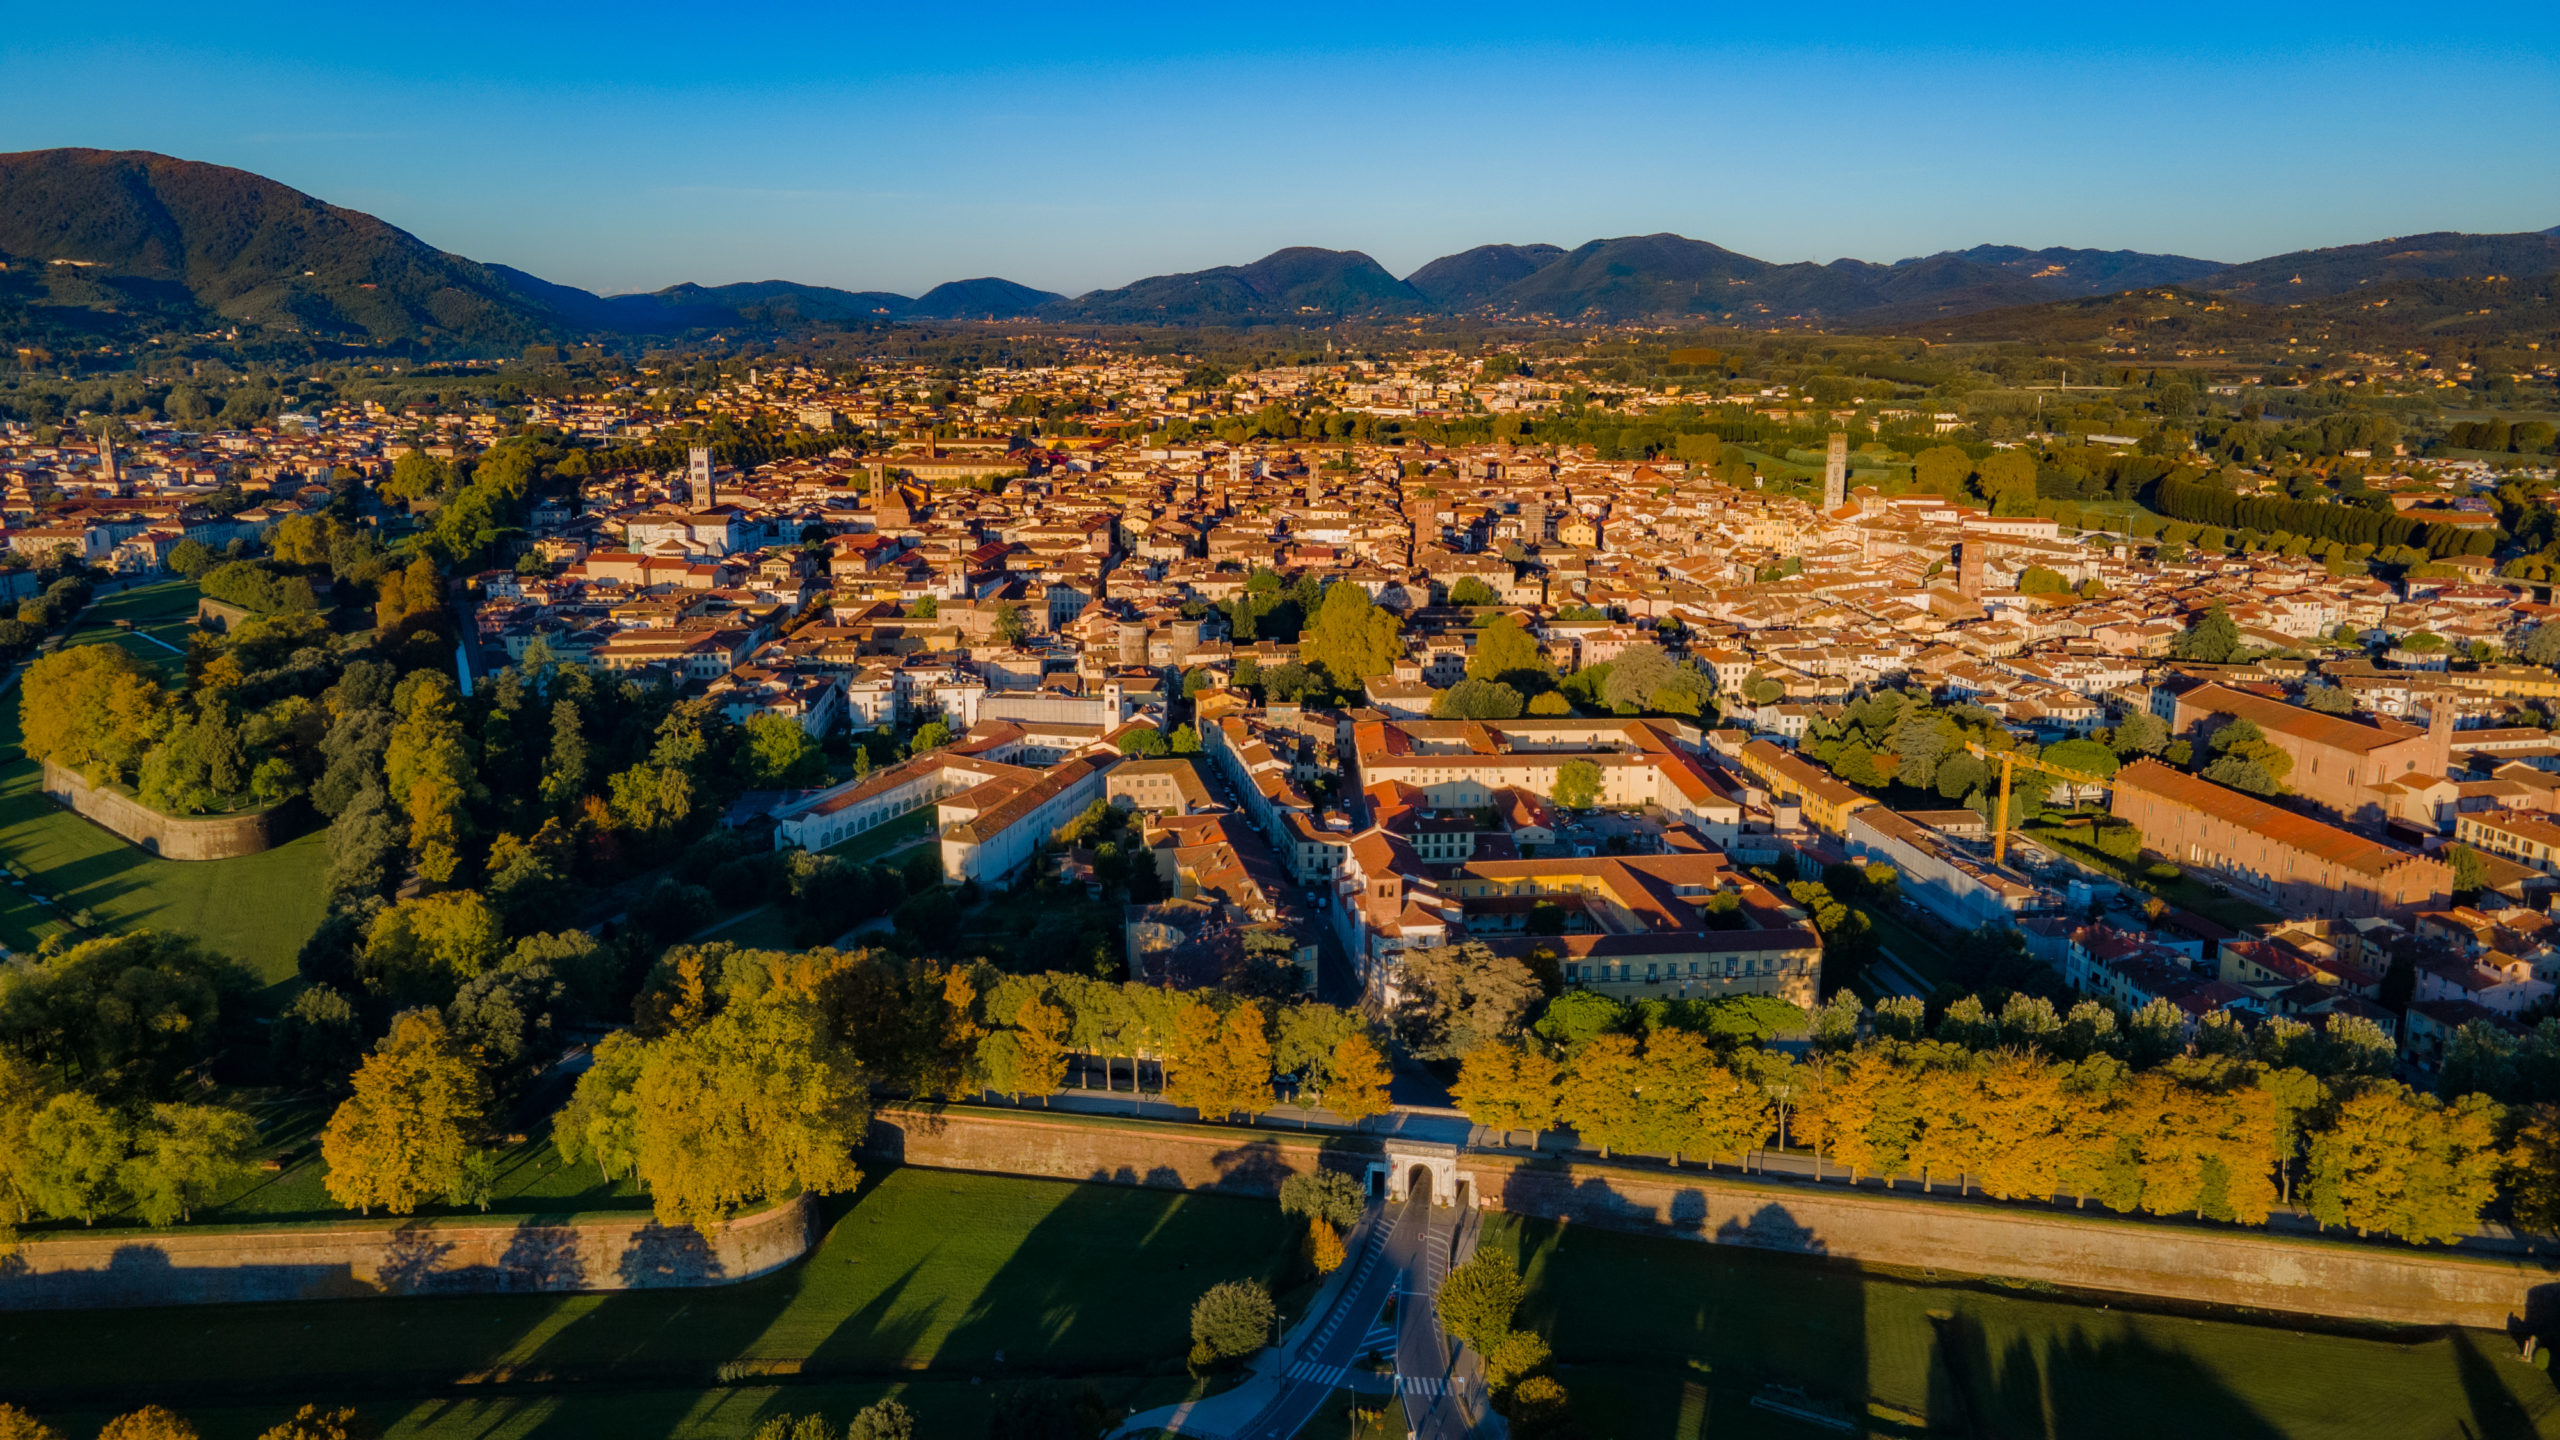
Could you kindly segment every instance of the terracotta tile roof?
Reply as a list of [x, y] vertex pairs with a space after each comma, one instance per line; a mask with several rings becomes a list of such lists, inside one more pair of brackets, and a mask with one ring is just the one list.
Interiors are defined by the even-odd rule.
[[2263, 731], [2284, 733], [2306, 742], [2353, 753], [2363, 753], [2423, 737], [2426, 731], [2388, 721], [2370, 724], [2299, 707], [2218, 684], [2206, 684], [2179, 697], [2180, 703], [2254, 723]]
[[2226, 787], [2180, 772], [2155, 761], [2143, 760], [2121, 771], [2117, 778], [2117, 787], [2144, 792], [2259, 835], [2271, 841], [2364, 874], [2379, 876], [2405, 864], [2434, 862], [2280, 808]]

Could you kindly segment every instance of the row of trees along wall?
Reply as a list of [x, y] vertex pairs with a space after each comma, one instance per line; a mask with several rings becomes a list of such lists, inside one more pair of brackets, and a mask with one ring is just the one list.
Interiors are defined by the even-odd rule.
[[[2280, 1017], [2251, 1034], [2217, 1013], [2190, 1037], [2183, 1013], [2161, 1000], [2126, 1020], [2093, 1001], [2062, 1015], [2041, 998], [2015, 994], [1996, 1015], [1971, 996], [1949, 1005], [1930, 1035], [1919, 1000], [1885, 1000], [1864, 1032], [1856, 996], [1844, 991], [1814, 1019], [1815, 1048], [1807, 1060], [1689, 1027], [1681, 1002], [1624, 1003], [1578, 991], [1559, 998], [1529, 1035], [1470, 1048], [1453, 1093], [1476, 1123], [1507, 1132], [1567, 1125], [1600, 1153], [1645, 1152], [1685, 1160], [1739, 1157], [1783, 1134], [1853, 1180], [1868, 1176], [1991, 1196], [2258, 1225], [2290, 1201], [2320, 1224], [2428, 1243], [2467, 1238], [2505, 1184], [2517, 1223], [2547, 1232], [2560, 1214], [2560, 1021], [2546, 1021], [2524, 1048], [2507, 1047], [2490, 1088], [2525, 1103], [2509, 1105], [2475, 1089], [2439, 1099], [2392, 1080], [2388, 1038], [2347, 1026], [2332, 1035]], [[2454, 1086], [2478, 1083], [2492, 1072], [2472, 1063], [2455, 1067]]]

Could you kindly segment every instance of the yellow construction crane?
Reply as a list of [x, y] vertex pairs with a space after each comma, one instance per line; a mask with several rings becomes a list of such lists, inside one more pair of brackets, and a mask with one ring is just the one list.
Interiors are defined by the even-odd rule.
[[2072, 783], [2105, 788], [2112, 788], [2112, 778], [2066, 769], [2011, 750], [1994, 752], [1975, 742], [1966, 742], [1966, 751], [1987, 762], [1996, 761], [1999, 766], [1999, 791], [1993, 819], [1994, 846], [1993, 857], [1995, 864], [2005, 863], [2006, 837], [2008, 833], [2013, 769], [2020, 766]]

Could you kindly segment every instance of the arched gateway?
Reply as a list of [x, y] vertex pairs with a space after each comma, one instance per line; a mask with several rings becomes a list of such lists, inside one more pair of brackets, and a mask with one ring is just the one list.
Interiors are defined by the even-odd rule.
[[1424, 1199], [1437, 1206], [1471, 1203], [1471, 1178], [1458, 1170], [1458, 1145], [1397, 1138], [1388, 1140], [1384, 1158], [1368, 1165], [1371, 1192], [1376, 1194], [1382, 1185], [1387, 1200]]

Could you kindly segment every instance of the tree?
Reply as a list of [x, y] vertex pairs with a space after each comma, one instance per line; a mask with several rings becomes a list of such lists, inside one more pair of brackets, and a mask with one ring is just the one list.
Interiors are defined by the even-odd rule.
[[352, 1408], [324, 1410], [315, 1405], [305, 1404], [293, 1416], [262, 1433], [257, 1440], [370, 1440], [377, 1432]]
[[157, 681], [137, 657], [120, 645], [81, 645], [39, 657], [23, 672], [20, 703], [21, 747], [28, 757], [79, 773], [93, 784], [118, 783], [133, 777], [143, 757], [168, 729], [173, 715]]
[[22, 1183], [36, 1210], [57, 1219], [78, 1218], [93, 1225], [96, 1212], [108, 1204], [129, 1143], [122, 1120], [84, 1092], [72, 1091], [52, 1096], [27, 1122], [24, 1142], [27, 1149], [19, 1167]]
[[2307, 686], [2302, 693], [2300, 703], [2306, 708], [2326, 714], [2345, 716], [2354, 714], [2360, 706], [2353, 694], [2334, 684], [2320, 683]]
[[1341, 1171], [1323, 1170], [1293, 1173], [1282, 1179], [1277, 1200], [1283, 1213], [1319, 1221], [1338, 1230], [1348, 1230], [1358, 1223], [1368, 1200], [1360, 1183]]
[[1453, 1098], [1475, 1124], [1507, 1133], [1521, 1129], [1541, 1131], [1555, 1123], [1560, 1067], [1546, 1050], [1496, 1038], [1465, 1052], [1459, 1078], [1451, 1088]]
[[1190, 756], [1199, 754], [1203, 748], [1198, 730], [1190, 722], [1175, 727], [1168, 741], [1169, 752], [1176, 756]]
[[1588, 759], [1574, 758], [1560, 765], [1549, 796], [1558, 805], [1575, 810], [1587, 810], [1599, 802], [1601, 790], [1601, 774], [1597, 765]]
[[2507, 1156], [2506, 1177], [2510, 1188], [2513, 1217], [2519, 1227], [2546, 1235], [2560, 1232], [2560, 1105], [2545, 1103], [2534, 1106], [2519, 1127]]
[[1655, 692], [1667, 683], [1676, 669], [1667, 653], [1660, 646], [1647, 642], [1628, 646], [1612, 660], [1609, 673], [1601, 687], [1601, 698], [1612, 707], [1642, 709], [1649, 705]]
[[1605, 1159], [1613, 1149], [1638, 1147], [1647, 1139], [1648, 1117], [1638, 1094], [1642, 1072], [1635, 1038], [1622, 1034], [1601, 1034], [1594, 1037], [1568, 1062], [1558, 1096], [1558, 1112], [1586, 1144], [1597, 1146]]
[[451, 880], [462, 861], [461, 847], [469, 824], [465, 805], [478, 789], [476, 762], [462, 727], [455, 687], [440, 671], [416, 671], [401, 681], [392, 700], [397, 719], [384, 758], [388, 798], [408, 821], [407, 841], [421, 877], [439, 883]]
[[842, 1440], [915, 1440], [915, 1423], [913, 1413], [896, 1399], [882, 1399], [856, 1413], [848, 1423]]
[[1324, 1092], [1324, 1107], [1358, 1127], [1368, 1118], [1385, 1113], [1391, 1108], [1387, 1093], [1390, 1074], [1382, 1056], [1365, 1033], [1354, 1033], [1337, 1044], [1328, 1065], [1329, 1079]]
[[212, 1059], [222, 1038], [221, 1015], [225, 999], [245, 992], [253, 983], [243, 970], [183, 934], [139, 931], [82, 942], [56, 954], [30, 956], [0, 967], [0, 1042], [33, 1060], [57, 1066], [100, 1096], [121, 1099], [171, 1093], [187, 1071]]
[[1470, 1260], [1452, 1270], [1442, 1282], [1435, 1310], [1445, 1333], [1487, 1356], [1511, 1330], [1514, 1317], [1525, 1295], [1525, 1287], [1510, 1256], [1497, 1248], [1480, 1248]]
[[[649, 1042], [631, 1091], [638, 1175], [651, 1191], [662, 1223], [707, 1225], [743, 1206], [801, 1189], [822, 1195], [850, 1190], [860, 1179], [854, 1156], [870, 1126], [869, 1075], [828, 1021], [821, 997], [829, 972], [814, 958], [758, 997], [732, 999], [717, 1015]], [[975, 1031], [965, 1038], [974, 1052]]]
[[1254, 1281], [1227, 1281], [1211, 1287], [1196, 1301], [1191, 1313], [1194, 1363], [1211, 1364], [1250, 1354], [1272, 1342], [1277, 1310], [1267, 1289]]
[[2165, 722], [2145, 710], [2130, 711], [2114, 731], [2113, 747], [2120, 758], [2137, 754], [2156, 755], [2167, 746], [2169, 738]]
[[1461, 577], [1449, 587], [1448, 598], [1450, 604], [1465, 607], [1491, 606], [1500, 603], [1500, 597], [1484, 579], [1470, 575]]
[[2482, 853], [2467, 845], [2455, 844], [2446, 848], [2446, 859], [2452, 870], [2452, 887], [2458, 899], [2465, 900], [2476, 898], [2487, 882], [2487, 868]]
[[1004, 602], [999, 604], [993, 620], [991, 634], [998, 643], [1009, 648], [1020, 648], [1030, 636], [1030, 630], [1021, 605], [1013, 602]]
[[539, 795], [544, 808], [566, 817], [587, 794], [588, 749], [584, 739], [582, 716], [576, 703], [565, 696], [554, 703], [552, 714], [552, 742], [540, 779]]
[[2258, 726], [2247, 720], [2232, 720], [2217, 728], [2208, 745], [2217, 757], [2203, 772], [2205, 778], [2259, 795], [2281, 794], [2293, 762], [2290, 754], [2266, 738]]
[[821, 747], [798, 721], [776, 713], [754, 714], [740, 727], [743, 741], [738, 759], [744, 780], [753, 788], [781, 789], [805, 787], [818, 778], [824, 763]]
[[639, 1155], [636, 1085], [647, 1057], [647, 1043], [628, 1030], [617, 1030], [605, 1036], [593, 1045], [589, 1068], [580, 1075], [569, 1101], [554, 1116], [551, 1128], [553, 1143], [565, 1162], [573, 1164], [592, 1159], [609, 1181], [634, 1171]]
[[2021, 574], [2016, 587], [2021, 594], [2050, 594], [2064, 592], [2069, 588], [2068, 582], [2057, 572], [2040, 565], [2029, 565]]
[[2473, 1233], [2481, 1211], [2493, 1197], [2501, 1158], [2495, 1146], [2495, 1104], [2485, 1096], [2469, 1095], [2450, 1105], [2388, 1081], [2363, 1084], [2342, 1097], [2308, 1150], [2306, 1198], [2319, 1223], [2350, 1225], [2361, 1234], [2378, 1229], [2417, 1242], [2454, 1242]]
[[2243, 646], [2237, 625], [2231, 619], [2223, 605], [2217, 602], [2171, 642], [2171, 653], [2175, 658], [2210, 664], [2230, 663], [2240, 656]]
[[1472, 939], [1458, 944], [1406, 951], [1403, 960], [1403, 992], [1391, 1019], [1406, 1047], [1427, 1060], [1464, 1055], [1489, 1040], [1514, 1034], [1542, 992], [1535, 977], [1521, 961]]
[[1498, 615], [1474, 631], [1475, 639], [1469, 653], [1466, 674], [1469, 679], [1503, 683], [1524, 694], [1548, 688], [1555, 672], [1537, 641], [1511, 615]]
[[1961, 496], [1965, 482], [1971, 477], [1973, 466], [1972, 458], [1962, 448], [1941, 444], [1921, 451], [1914, 458], [1914, 480], [1916, 489], [1937, 494], [1943, 498], [1955, 499]]
[[121, 1166], [121, 1180], [145, 1222], [158, 1228], [191, 1218], [192, 1210], [252, 1173], [248, 1157], [256, 1142], [256, 1127], [245, 1114], [218, 1105], [155, 1104], [133, 1137], [133, 1153]]
[[455, 1045], [441, 1016], [431, 1010], [409, 1010], [395, 1017], [389, 1031], [355, 1074], [352, 1094], [334, 1113], [322, 1136], [326, 1188], [334, 1199], [368, 1214], [377, 1204], [396, 1216], [412, 1213], [420, 1202], [453, 1189], [487, 1106], [487, 1089], [476, 1064]]
[[373, 918], [357, 962], [357, 974], [368, 990], [398, 1003], [443, 1002], [504, 955], [504, 930], [498, 915], [477, 891], [458, 890], [413, 897], [383, 909]]
[[99, 1433], [98, 1440], [199, 1440], [199, 1433], [195, 1426], [175, 1413], [156, 1404], [110, 1419]]
[[1016, 1063], [1020, 1090], [1040, 1095], [1044, 1100], [1063, 1086], [1068, 1060], [1067, 1036], [1069, 1021], [1066, 1011], [1055, 1005], [1036, 999], [1024, 1005], [1016, 1016]]
[[1468, 678], [1435, 695], [1430, 710], [1435, 719], [1500, 720], [1518, 718], [1527, 704], [1519, 690], [1504, 682]]
[[1771, 1130], [1768, 1098], [1756, 1082], [1744, 1079], [1722, 1065], [1706, 1037], [1680, 1029], [1659, 1029], [1647, 1041], [1642, 1056], [1643, 1094], [1652, 1146], [1669, 1151], [1676, 1167], [1682, 1154], [1739, 1154], [1763, 1143]]
[[2018, 450], [1997, 451], [1983, 460], [1976, 466], [1982, 497], [1992, 505], [1995, 515], [2017, 515], [2031, 512], [2036, 498], [2037, 465], [2032, 457]]
[[1399, 622], [1393, 614], [1375, 606], [1366, 590], [1354, 581], [1331, 584], [1300, 639], [1300, 656], [1308, 665], [1320, 665], [1338, 686], [1352, 687], [1369, 678], [1390, 673], [1402, 652]]
[[1343, 1264], [1347, 1255], [1342, 1232], [1329, 1223], [1317, 1220], [1309, 1226], [1309, 1261], [1318, 1275], [1329, 1275]]

